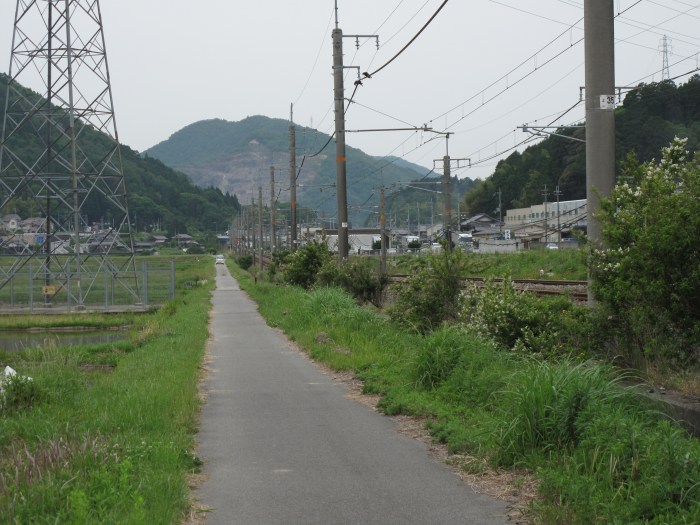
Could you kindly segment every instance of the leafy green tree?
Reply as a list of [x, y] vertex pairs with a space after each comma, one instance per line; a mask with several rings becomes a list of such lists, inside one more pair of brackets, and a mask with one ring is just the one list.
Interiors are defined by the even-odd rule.
[[327, 247], [325, 241], [311, 241], [300, 248], [288, 258], [283, 268], [285, 281], [291, 284], [303, 287], [307, 289], [312, 287], [316, 283], [319, 271], [326, 261], [328, 261], [332, 256]]
[[602, 200], [600, 216], [606, 249], [592, 251], [589, 268], [594, 281], [593, 290], [597, 299], [613, 312], [628, 339], [648, 358], [667, 357], [682, 365], [697, 352], [700, 341], [700, 218], [700, 155], [689, 158], [685, 139], [675, 139], [663, 152], [662, 159], [639, 165], [632, 155], [625, 164], [622, 177], [609, 198]]

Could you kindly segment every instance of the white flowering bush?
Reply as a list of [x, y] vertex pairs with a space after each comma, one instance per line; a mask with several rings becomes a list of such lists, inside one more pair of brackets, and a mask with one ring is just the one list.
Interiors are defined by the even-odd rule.
[[677, 138], [663, 151], [661, 160], [640, 164], [631, 156], [623, 166], [622, 174], [610, 197], [602, 200], [599, 216], [606, 248], [591, 251], [589, 269], [594, 282], [593, 291], [598, 301], [608, 308], [617, 321], [628, 343], [648, 357], [669, 357], [681, 364], [695, 357], [700, 339], [700, 220], [700, 156], [690, 157], [685, 148], [686, 140]]
[[510, 350], [551, 356], [564, 354], [577, 356], [589, 352], [588, 344], [592, 341], [589, 335], [590, 317], [585, 309], [573, 305], [567, 297], [540, 298], [531, 293], [516, 290], [510, 279], [504, 279], [500, 282], [487, 281], [482, 288], [474, 286], [466, 293], [460, 317], [460, 321], [482, 336], [492, 339], [499, 345]]

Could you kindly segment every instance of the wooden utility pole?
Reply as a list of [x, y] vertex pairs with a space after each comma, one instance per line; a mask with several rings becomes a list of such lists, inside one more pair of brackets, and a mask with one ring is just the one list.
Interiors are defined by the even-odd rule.
[[290, 193], [290, 220], [291, 224], [290, 235], [290, 247], [293, 252], [297, 247], [297, 198], [296, 194], [297, 178], [296, 151], [296, 147], [295, 128], [293, 120], [293, 103], [290, 112]]
[[[450, 230], [451, 226], [451, 160], [448, 152], [443, 158], [443, 164], [444, 178], [443, 187], [444, 199], [443, 222], [443, 230], [447, 243], [447, 250], [452, 252], [452, 238]], [[449, 135], [447, 135], [447, 139], [449, 139]]]
[[344, 107], [344, 79], [342, 30], [337, 27], [332, 31], [333, 47], [334, 98], [336, 152], [336, 174], [338, 251], [340, 262], [348, 258], [348, 222], [346, 180], [345, 112]]
[[385, 276], [386, 272], [387, 261], [386, 230], [385, 205], [385, 189], [383, 184], [380, 189], [380, 234], [381, 238], [380, 251], [380, 274]]
[[258, 191], [258, 210], [259, 232], [259, 267], [262, 272], [264, 270], [263, 259], [263, 244], [264, 246], [263, 237], [263, 216], [262, 193], [262, 188], [263, 187], [259, 186]]
[[270, 166], [270, 248], [271, 252], [276, 251], [276, 224], [275, 215], [276, 211], [275, 198], [275, 170], [274, 166]]

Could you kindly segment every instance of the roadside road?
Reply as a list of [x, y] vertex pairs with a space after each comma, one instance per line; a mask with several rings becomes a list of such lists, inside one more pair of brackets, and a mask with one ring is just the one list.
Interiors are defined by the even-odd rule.
[[397, 432], [395, 421], [345, 397], [345, 389], [298, 353], [285, 338], [265, 324], [255, 305], [232, 278], [225, 265], [217, 265], [217, 283], [210, 326], [210, 371], [203, 387], [206, 395], [198, 438], [198, 454], [202, 459], [205, 482], [195, 495], [208, 509], [206, 525], [348, 524], [377, 525], [447, 524], [500, 525], [507, 523], [505, 503], [476, 493], [445, 466], [429, 456], [426, 445]]

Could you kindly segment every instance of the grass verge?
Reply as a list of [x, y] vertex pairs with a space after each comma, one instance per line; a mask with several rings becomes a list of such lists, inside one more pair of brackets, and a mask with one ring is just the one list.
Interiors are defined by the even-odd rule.
[[[197, 389], [198, 375], [208, 334], [208, 316], [213, 264], [207, 259], [179, 258], [177, 262], [177, 298], [155, 313], [131, 318], [132, 332], [130, 339], [118, 343], [40, 349], [0, 356], [21, 375], [33, 378], [29, 384], [12, 385], [0, 406], [0, 523], [145, 524], [176, 524], [189, 508], [187, 474], [198, 469], [198, 461], [192, 454], [199, 403]], [[85, 319], [74, 320], [82, 325]]]
[[344, 293], [335, 289], [317, 289], [309, 292], [257, 281], [234, 269], [241, 286], [255, 299], [269, 324], [282, 329], [314, 358], [337, 370], [348, 370], [364, 381], [364, 392], [381, 395], [379, 407], [387, 413], [425, 417], [434, 440], [445, 443], [450, 451], [481, 460], [461, 464], [464, 470], [482, 469], [484, 465], [529, 471], [539, 480], [539, 496], [530, 509], [533, 522], [564, 525], [599, 523], [626, 524], [681, 524], [700, 523], [700, 445], [644, 398], [621, 386], [612, 369], [598, 364], [573, 362], [564, 358], [554, 363], [499, 350], [492, 344], [460, 328], [443, 328], [425, 336], [407, 333], [394, 326], [376, 312], [359, 307]]

